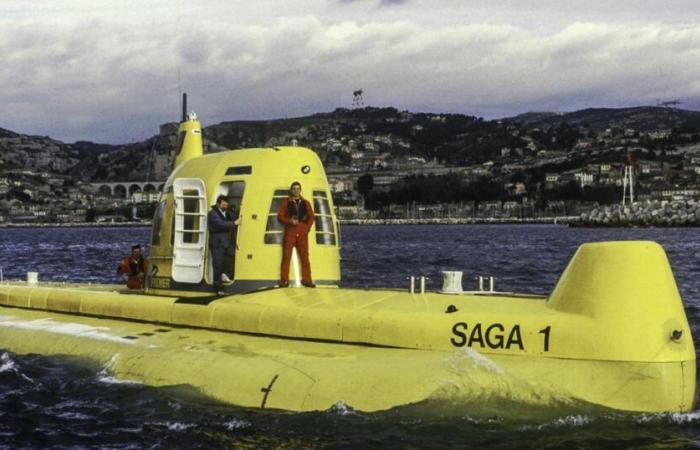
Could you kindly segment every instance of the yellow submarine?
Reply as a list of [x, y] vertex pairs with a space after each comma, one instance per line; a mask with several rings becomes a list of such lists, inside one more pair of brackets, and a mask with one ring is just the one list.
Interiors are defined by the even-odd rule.
[[[516, 401], [527, 405], [582, 404], [635, 412], [681, 412], [693, 409], [696, 393], [696, 353], [684, 309], [665, 251], [657, 243], [644, 241], [590, 243], [580, 246], [549, 296], [502, 293], [489, 290], [465, 292], [453, 278], [442, 291], [426, 292], [422, 289], [351, 289], [340, 287], [340, 232], [323, 166], [314, 151], [294, 146], [235, 150], [203, 155], [201, 125], [192, 113], [180, 123], [180, 151], [154, 217], [149, 259], [153, 268], [144, 291], [130, 291], [114, 285], [72, 285], [16, 281], [0, 283], [0, 348], [19, 354], [60, 355], [103, 366], [113, 378], [160, 386], [187, 385], [209, 398], [241, 406], [301, 411], [326, 410], [341, 402], [359, 411], [376, 411], [437, 400], [468, 404], [481, 401]], [[300, 286], [296, 256], [292, 263], [292, 288], [278, 288], [283, 232], [276, 218], [277, 207], [294, 180], [302, 183], [305, 197], [311, 201], [317, 218], [309, 238], [314, 289]], [[235, 259], [235, 281], [225, 286], [226, 296], [214, 296], [207, 242], [207, 211], [219, 194], [227, 194], [241, 217]]]

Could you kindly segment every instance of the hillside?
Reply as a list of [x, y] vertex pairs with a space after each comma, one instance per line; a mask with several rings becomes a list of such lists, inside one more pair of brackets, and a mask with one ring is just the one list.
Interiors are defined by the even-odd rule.
[[700, 128], [700, 112], [672, 108], [646, 107], [616, 108], [591, 108], [563, 114], [547, 113], [528, 113], [503, 120], [532, 128], [545, 128], [556, 127], [563, 123], [573, 126], [583, 126], [596, 130], [600, 130], [612, 127], [634, 129], [640, 131], [647, 131], [659, 129], [687, 128]]
[[[637, 137], [654, 130], [673, 130], [687, 141], [700, 130], [700, 112], [661, 107], [609, 108], [592, 108], [564, 114], [542, 112], [525, 114], [501, 120], [487, 121], [470, 115], [417, 113], [388, 108], [343, 109], [296, 118], [259, 121], [229, 121], [205, 127], [203, 131], [206, 153], [228, 149], [296, 144], [313, 148], [331, 170], [362, 171], [409, 166], [410, 161], [430, 161], [447, 166], [466, 166], [490, 161], [503, 164], [536, 158], [539, 151], [569, 152], [583, 139], [594, 140], [601, 132], [612, 129], [626, 134], [630, 129]], [[175, 123], [162, 125], [159, 133], [145, 141], [121, 146], [80, 142], [66, 144], [46, 137], [22, 135], [0, 128], [0, 170], [32, 169], [67, 175], [85, 181], [164, 179], [170, 171], [177, 140]], [[652, 149], [674, 144], [674, 134], [653, 143]], [[641, 136], [636, 142], [646, 142]]]

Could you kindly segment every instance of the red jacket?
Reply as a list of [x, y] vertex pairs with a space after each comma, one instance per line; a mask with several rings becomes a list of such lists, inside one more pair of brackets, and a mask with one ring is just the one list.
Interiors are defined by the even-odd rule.
[[[314, 213], [312, 208], [310, 202], [301, 197], [298, 205], [290, 196], [282, 200], [278, 213], [278, 221], [285, 226], [285, 233], [308, 234], [314, 222]], [[299, 221], [296, 225], [292, 223], [292, 217], [296, 217]]]
[[117, 272], [119, 274], [128, 274], [127, 287], [130, 289], [143, 289], [144, 285], [145, 275], [148, 271], [148, 260], [142, 256], [140, 260], [136, 260], [131, 256], [121, 258], [121, 260]]

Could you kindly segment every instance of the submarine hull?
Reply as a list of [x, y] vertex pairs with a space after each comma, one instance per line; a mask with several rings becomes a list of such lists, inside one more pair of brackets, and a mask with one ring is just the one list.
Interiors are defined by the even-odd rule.
[[341, 401], [362, 411], [376, 411], [437, 398], [471, 403], [494, 398], [534, 404], [582, 402], [620, 410], [654, 412], [692, 410], [696, 398], [696, 352], [683, 306], [663, 249], [650, 241], [585, 244], [579, 249], [549, 297], [485, 292], [447, 295], [434, 292], [416, 293], [385, 289], [305, 288], [271, 289], [221, 297], [214, 296], [182, 297], [129, 292], [112, 286], [0, 283], [0, 347], [14, 352], [77, 356], [104, 365], [116, 377], [158, 386], [189, 383], [206, 396], [241, 406], [281, 408], [295, 411], [324, 410]]
[[475, 405], [504, 401], [528, 405], [579, 407], [584, 404], [630, 411], [686, 411], [693, 407], [696, 362], [648, 363], [555, 359], [510, 355], [483, 355], [471, 349], [430, 351], [286, 339], [44, 312], [3, 307], [0, 311], [0, 339], [4, 348], [18, 354], [75, 356], [92, 365], [99, 364], [118, 380], [138, 382], [153, 386], [187, 385], [196, 388], [205, 397], [239, 406], [300, 411], [325, 410], [339, 404], [370, 412], [432, 400]]

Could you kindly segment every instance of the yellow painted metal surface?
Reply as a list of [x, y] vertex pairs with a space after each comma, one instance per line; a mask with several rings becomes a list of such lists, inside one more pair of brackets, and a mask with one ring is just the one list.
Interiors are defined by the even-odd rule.
[[180, 145], [180, 150], [175, 161], [175, 168], [187, 161], [196, 158], [201, 157], [203, 153], [201, 124], [193, 115], [182, 122], [180, 124], [178, 131], [178, 141]]
[[[337, 284], [340, 279], [338, 228], [332, 199], [323, 166], [316, 153], [308, 149], [299, 147], [274, 147], [220, 152], [189, 159], [178, 165], [166, 183], [162, 201], [164, 213], [159, 228], [160, 237], [157, 243], [153, 241], [149, 252], [152, 263], [158, 266], [158, 273], [151, 286], [153, 293], [166, 294], [170, 288], [171, 265], [173, 252], [172, 242], [174, 201], [172, 185], [176, 178], [197, 178], [204, 181], [209, 206], [215, 204], [217, 188], [222, 184], [238, 181], [245, 183], [244, 195], [240, 206], [241, 222], [239, 226], [236, 257], [236, 280], [267, 280], [273, 285], [280, 279], [281, 243], [265, 243], [269, 214], [278, 210], [271, 211], [271, 205], [274, 197], [287, 193], [292, 182], [297, 181], [302, 184], [304, 196], [311, 200], [315, 191], [325, 193], [329, 205], [330, 223], [337, 240], [332, 244], [318, 244], [315, 237], [316, 227], [312, 228], [309, 237], [310, 260], [314, 279], [329, 284]], [[250, 167], [251, 174], [227, 174], [229, 168]], [[187, 290], [182, 285], [179, 290]]]
[[[582, 245], [550, 296], [410, 294], [402, 291], [332, 288], [275, 289], [207, 301], [195, 299], [49, 286], [0, 285], [0, 315], [41, 318], [103, 326], [120, 334], [161, 326], [178, 326], [177, 333], [150, 336], [117, 352], [131, 362], [128, 369], [116, 365], [114, 374], [156, 385], [189, 382], [216, 399], [248, 406], [258, 406], [261, 383], [269, 382], [276, 374], [281, 384], [276, 397], [268, 406], [294, 410], [324, 409], [341, 400], [358, 409], [372, 411], [438, 397], [467, 400], [490, 395], [507, 395], [535, 402], [574, 400], [630, 411], [685, 411], [692, 408], [695, 397], [695, 350], [681, 301], [663, 249], [653, 242], [613, 242]], [[0, 344], [11, 351], [97, 355], [102, 362], [117, 353], [113, 341], [90, 341], [73, 334], [63, 346], [49, 336], [51, 331], [31, 331], [31, 339], [14, 337], [19, 328], [0, 324]], [[138, 345], [154, 339], [159, 352]], [[191, 336], [198, 344], [186, 347], [187, 338], [169, 339], [174, 336]], [[216, 375], [193, 373], [200, 365]], [[155, 325], [129, 323], [131, 319]], [[223, 378], [237, 383], [224, 385]]]

